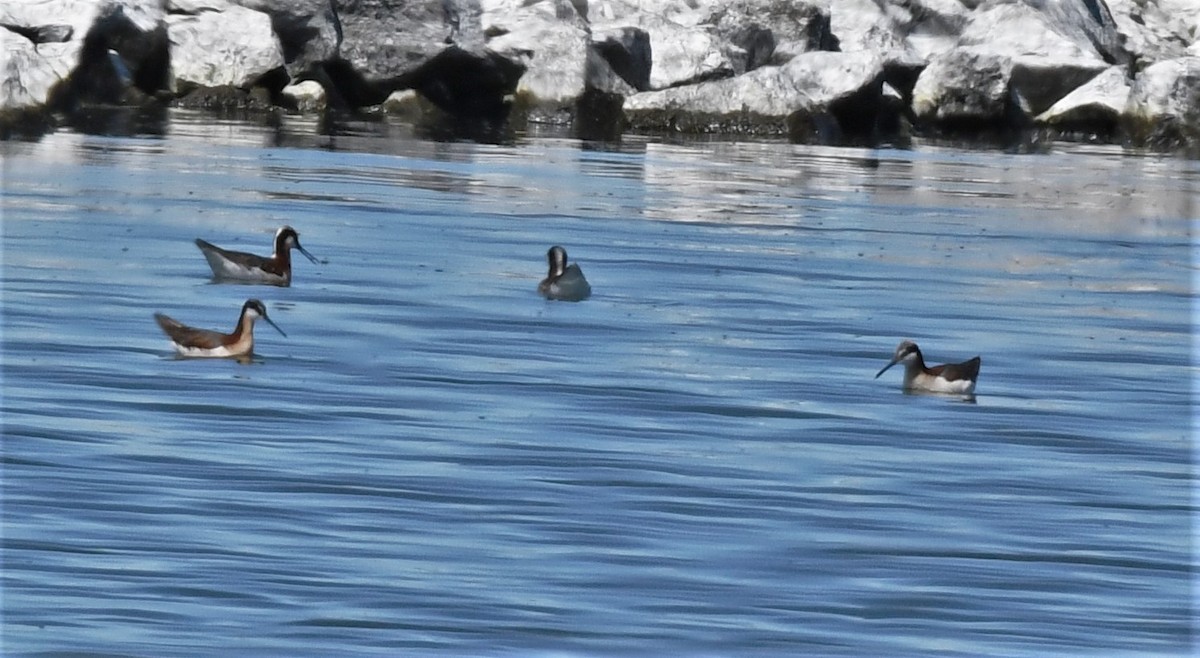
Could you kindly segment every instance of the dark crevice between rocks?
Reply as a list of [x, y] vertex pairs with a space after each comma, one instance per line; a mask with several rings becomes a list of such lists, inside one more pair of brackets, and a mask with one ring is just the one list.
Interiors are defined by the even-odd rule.
[[902, 99], [893, 94], [883, 94], [885, 74], [881, 74], [875, 81], [864, 86], [856, 92], [816, 107], [795, 112], [787, 117], [787, 138], [794, 143], [812, 143], [826, 145], [874, 147], [886, 143], [902, 146], [907, 145], [911, 136], [911, 118]]
[[626, 83], [638, 91], [646, 91], [650, 89], [650, 76], [652, 65], [652, 53], [649, 34], [642, 30], [633, 28], [626, 28], [618, 37], [613, 36], [593, 44], [593, 48], [608, 64], [612, 71]]
[[447, 114], [455, 117], [488, 121], [507, 118], [511, 99], [525, 67], [493, 53], [479, 55], [451, 46], [415, 69], [395, 77], [370, 81], [345, 60], [335, 59], [315, 68], [310, 77], [320, 83], [326, 90], [329, 107], [342, 110], [354, 110], [383, 103], [393, 91], [412, 89]]
[[495, 120], [506, 118], [518, 83], [525, 70], [524, 65], [489, 51], [479, 54], [451, 46], [415, 69], [388, 81], [389, 92], [401, 89], [412, 89], [449, 114], [460, 117]]
[[140, 31], [120, 12], [116, 11], [98, 20], [84, 37], [78, 60], [70, 76], [53, 90], [47, 102], [47, 111], [61, 114], [66, 124], [84, 133], [125, 135], [130, 131], [143, 131], [150, 134], [161, 134], [165, 119], [166, 87], [169, 76], [169, 44], [165, 27], [161, 27], [148, 34]]
[[911, 106], [912, 102], [912, 92], [921, 73], [925, 67], [907, 65], [896, 63], [885, 63], [883, 69], [883, 80], [900, 94], [905, 104]]
[[71, 25], [59, 24], [32, 26], [26, 26], [7, 23], [0, 23], [0, 27], [8, 30], [27, 39], [36, 45], [44, 43], [59, 43], [69, 41], [75, 31]]

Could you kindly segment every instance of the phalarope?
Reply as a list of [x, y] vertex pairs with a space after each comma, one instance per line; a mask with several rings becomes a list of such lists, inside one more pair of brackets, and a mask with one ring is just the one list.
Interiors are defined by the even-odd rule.
[[567, 265], [567, 254], [564, 248], [560, 246], [552, 246], [547, 253], [549, 265], [549, 272], [547, 277], [539, 283], [538, 292], [549, 299], [564, 301], [581, 301], [590, 296], [591, 288], [578, 265], [574, 264]]
[[875, 375], [876, 379], [897, 363], [903, 363], [905, 368], [903, 386], [904, 390], [910, 390], [967, 395], [973, 394], [981, 362], [978, 356], [961, 363], [940, 365], [929, 367], [925, 365], [922, 354], [916, 343], [906, 340], [899, 344], [891, 361]]
[[274, 239], [274, 251], [269, 258], [249, 253], [227, 250], [200, 239], [194, 240], [211, 266], [215, 280], [265, 284], [287, 287], [291, 282], [291, 266], [290, 249], [295, 248], [315, 264], [321, 262], [301, 246], [297, 232], [291, 226], [282, 226], [276, 233]]
[[253, 333], [253, 326], [256, 319], [260, 318], [264, 320], [286, 337], [285, 333], [268, 317], [266, 309], [262, 302], [256, 299], [251, 299], [246, 301], [242, 308], [237, 325], [232, 333], [226, 334], [216, 331], [191, 327], [183, 324], [161, 313], [154, 314], [156, 321], [172, 342], [179, 355], [187, 357], [243, 357], [252, 353], [254, 344]]

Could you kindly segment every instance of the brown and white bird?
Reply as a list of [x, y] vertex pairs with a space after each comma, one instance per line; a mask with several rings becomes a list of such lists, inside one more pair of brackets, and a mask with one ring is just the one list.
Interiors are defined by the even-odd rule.
[[292, 276], [290, 250], [293, 248], [299, 251], [315, 264], [321, 262], [300, 245], [298, 234], [291, 226], [282, 226], [276, 233], [274, 239], [274, 251], [270, 257], [224, 249], [201, 239], [196, 239], [195, 242], [207, 260], [213, 272], [214, 280], [221, 281], [265, 284], [285, 287], [290, 286]]
[[909, 340], [904, 340], [899, 344], [891, 361], [875, 375], [876, 379], [897, 363], [903, 363], [905, 368], [903, 383], [904, 390], [910, 390], [967, 395], [973, 395], [981, 363], [981, 358], [977, 356], [962, 363], [938, 365], [931, 367], [926, 366], [921, 352], [917, 344]]
[[178, 354], [185, 357], [242, 357], [252, 354], [254, 345], [253, 330], [255, 321], [260, 318], [264, 320], [286, 337], [285, 333], [268, 317], [266, 309], [262, 302], [256, 299], [249, 299], [243, 305], [238, 321], [232, 333], [226, 334], [218, 331], [196, 328], [185, 325], [161, 313], [156, 313], [154, 317], [160, 327], [172, 342]]

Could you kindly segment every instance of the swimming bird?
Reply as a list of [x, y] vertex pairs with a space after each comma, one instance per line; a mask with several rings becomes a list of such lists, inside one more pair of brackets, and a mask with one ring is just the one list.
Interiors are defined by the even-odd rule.
[[270, 257], [223, 249], [201, 239], [194, 240], [211, 266], [215, 280], [266, 284], [284, 287], [291, 286], [291, 266], [290, 249], [295, 248], [315, 264], [321, 262], [301, 246], [297, 232], [291, 226], [282, 226], [276, 233], [274, 239], [274, 251]]
[[903, 387], [905, 391], [920, 391], [969, 395], [973, 394], [981, 362], [979, 355], [959, 364], [949, 364], [926, 367], [922, 354], [916, 343], [905, 339], [899, 344], [891, 361], [875, 375], [876, 379], [897, 363], [903, 363], [905, 368]]
[[548, 299], [566, 301], [581, 301], [591, 295], [591, 288], [578, 265], [574, 264], [567, 265], [567, 254], [564, 248], [556, 245], [551, 247], [547, 253], [549, 265], [549, 272], [547, 277], [539, 283], [538, 292]]
[[179, 355], [187, 357], [243, 357], [252, 354], [254, 345], [253, 332], [254, 321], [260, 318], [267, 322], [286, 337], [285, 333], [268, 317], [266, 309], [262, 302], [256, 299], [249, 299], [243, 305], [236, 327], [232, 333], [226, 334], [216, 331], [189, 327], [161, 313], [154, 314], [155, 320], [170, 339]]

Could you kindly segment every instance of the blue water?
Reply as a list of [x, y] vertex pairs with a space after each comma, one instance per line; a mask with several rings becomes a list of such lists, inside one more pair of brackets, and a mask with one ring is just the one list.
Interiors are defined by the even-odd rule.
[[[1190, 655], [1196, 647], [1193, 366], [1200, 163], [1107, 148], [1055, 146], [1033, 156], [920, 146], [910, 151], [839, 149], [768, 143], [672, 143], [635, 137], [605, 148], [558, 137], [522, 137], [503, 145], [427, 141], [398, 123], [352, 124], [330, 136], [303, 118], [272, 128], [176, 113], [163, 137], [105, 137], [61, 131], [34, 142], [0, 143], [3, 160], [3, 635], [3, 656], [779, 655], [904, 656]], [[213, 284], [193, 238], [266, 254], [274, 229], [288, 222], [323, 264], [296, 260], [293, 288]], [[260, 323], [255, 361], [178, 360], [150, 316], [158, 310], [193, 325], [230, 330], [246, 298], [261, 297], [287, 338]], [[976, 400], [902, 394], [898, 367], [873, 380], [902, 338], [918, 340], [930, 362], [984, 358]], [[591, 281], [594, 297], [579, 304], [547, 302], [535, 294], [550, 244], [563, 244]]]

